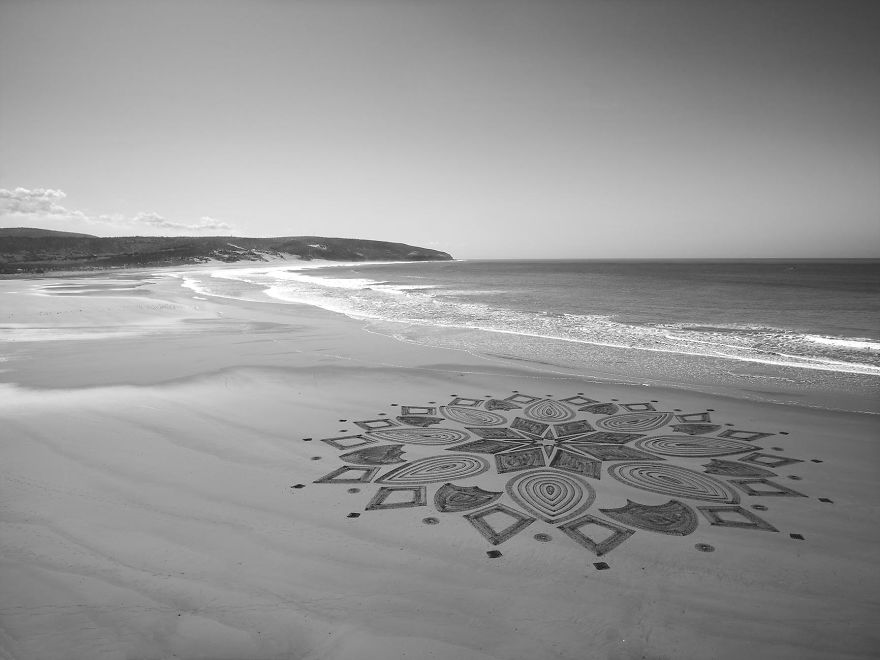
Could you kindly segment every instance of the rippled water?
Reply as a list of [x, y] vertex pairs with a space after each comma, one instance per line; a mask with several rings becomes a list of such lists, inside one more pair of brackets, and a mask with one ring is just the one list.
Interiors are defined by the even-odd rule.
[[186, 285], [201, 294], [251, 298], [259, 290], [277, 300], [314, 305], [354, 317], [427, 328], [456, 328], [606, 347], [631, 348], [689, 356], [701, 356], [841, 373], [880, 375], [880, 267], [877, 262], [785, 262], [779, 261], [713, 262], [477, 261], [457, 262], [340, 265], [316, 268], [310, 263], [268, 268], [214, 270], [209, 273], [186, 273]]

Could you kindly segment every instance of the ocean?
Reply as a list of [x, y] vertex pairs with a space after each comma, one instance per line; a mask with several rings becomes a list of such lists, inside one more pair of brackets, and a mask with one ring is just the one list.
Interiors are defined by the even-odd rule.
[[838, 394], [836, 406], [855, 396], [863, 408], [880, 390], [880, 261], [802, 261], [762, 260], [740, 261], [482, 261], [468, 261], [330, 265], [305, 262], [249, 268], [214, 268], [209, 271], [180, 273], [186, 285], [198, 294], [308, 304], [368, 321], [368, 329], [406, 341], [467, 350], [483, 356], [527, 361], [634, 382], [745, 389], [763, 395], [803, 396], [811, 391]]

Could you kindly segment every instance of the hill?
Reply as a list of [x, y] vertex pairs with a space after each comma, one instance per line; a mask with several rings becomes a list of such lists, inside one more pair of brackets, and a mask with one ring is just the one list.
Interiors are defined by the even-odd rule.
[[56, 270], [86, 270], [106, 268], [169, 266], [203, 263], [212, 260], [227, 262], [252, 261], [256, 262], [290, 258], [341, 261], [396, 261], [451, 260], [451, 256], [445, 252], [399, 243], [357, 239], [310, 236], [263, 238], [233, 237], [100, 237], [26, 228], [0, 229], [0, 273], [37, 273]]
[[96, 236], [88, 234], [26, 227], [18, 227], [16, 228], [0, 228], [0, 238], [7, 237], [41, 238], [47, 236], [89, 238], [97, 238]]

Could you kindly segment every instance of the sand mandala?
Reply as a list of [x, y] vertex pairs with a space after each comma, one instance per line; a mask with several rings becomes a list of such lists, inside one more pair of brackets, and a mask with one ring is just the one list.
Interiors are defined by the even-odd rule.
[[448, 455], [430, 457], [409, 462], [385, 474], [376, 480], [379, 483], [416, 485], [470, 477], [483, 473], [489, 469], [489, 464], [485, 459], [468, 455]]
[[403, 448], [399, 445], [385, 445], [383, 446], [372, 447], [357, 450], [340, 455], [341, 460], [351, 463], [369, 465], [380, 465], [400, 463], [404, 462], [403, 455]]
[[476, 410], [468, 407], [452, 406], [440, 407], [440, 413], [449, 420], [466, 425], [479, 426], [495, 426], [506, 423], [506, 419], [500, 414], [483, 410]]
[[409, 444], [424, 445], [447, 445], [461, 442], [470, 438], [469, 434], [460, 430], [441, 428], [419, 429], [410, 429], [392, 429], [369, 432], [370, 439]]
[[753, 451], [757, 448], [752, 445], [743, 441], [702, 436], [657, 436], [641, 439], [634, 444], [638, 448], [653, 453], [667, 456], [688, 457], [705, 457], [731, 455]]
[[505, 486], [510, 497], [528, 511], [549, 523], [559, 523], [577, 516], [590, 506], [595, 498], [595, 492], [589, 484], [574, 477], [551, 470], [534, 470], [513, 478]]
[[731, 504], [739, 503], [739, 495], [723, 482], [698, 472], [667, 463], [629, 462], [614, 465], [608, 468], [608, 473], [617, 480], [640, 489], [676, 497]]
[[596, 421], [595, 426], [599, 429], [610, 431], [635, 432], [640, 433], [655, 430], [667, 424], [672, 417], [672, 413], [660, 412], [636, 412], [634, 413], [622, 414], [605, 417]]
[[575, 417], [574, 411], [558, 402], [548, 399], [546, 399], [527, 405], [524, 410], [524, 414], [530, 418], [542, 422], [560, 422], [569, 420]]
[[502, 496], [504, 492], [495, 492], [487, 491], [475, 486], [471, 487], [457, 486], [451, 483], [446, 483], [435, 493], [434, 503], [437, 510], [444, 513], [466, 511], [488, 505]]
[[[779, 521], [768, 522], [749, 510], [769, 511], [762, 503], [788, 498], [792, 504], [810, 497], [781, 483], [785, 478], [800, 481], [809, 474], [785, 474], [787, 467], [815, 464], [791, 456], [765, 453], [754, 441], [773, 436], [781, 438], [772, 444], [784, 445], [785, 431], [743, 430], [722, 419], [724, 424], [713, 422], [713, 410], [686, 412], [654, 402], [620, 403], [597, 392], [541, 396], [515, 391], [506, 396], [456, 394], [421, 405], [392, 405], [390, 412], [378, 412], [376, 418], [352, 420], [359, 433], [320, 438], [324, 451], [335, 451], [341, 464], [312, 483], [345, 488], [362, 512], [339, 512], [366, 525], [371, 518], [400, 517], [401, 524], [436, 525], [437, 534], [449, 529], [468, 530], [492, 546], [510, 542], [513, 549], [536, 543], [569, 544], [575, 553], [585, 550], [598, 557], [614, 551], [637, 533], [680, 536], [696, 534], [706, 537], [688, 547], [703, 551], [722, 546], [725, 536], [745, 530], [778, 531]], [[834, 504], [830, 498], [819, 497], [822, 508]], [[301, 493], [306, 484], [298, 483], [289, 492]], [[792, 532], [790, 538], [804, 542], [805, 535]], [[501, 559], [502, 553], [492, 550], [486, 555]], [[595, 567], [610, 568], [605, 561]]]
[[686, 536], [697, 530], [698, 520], [694, 511], [686, 505], [676, 500], [671, 500], [665, 504], [653, 506], [640, 504], [627, 499], [627, 505], [617, 509], [599, 509], [602, 513], [618, 522], [643, 529], [671, 535]]

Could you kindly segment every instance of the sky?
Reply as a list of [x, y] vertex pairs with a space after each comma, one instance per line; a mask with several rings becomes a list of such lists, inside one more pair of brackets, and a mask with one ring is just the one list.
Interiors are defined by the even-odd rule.
[[0, 0], [0, 227], [32, 226], [103, 235], [339, 236], [387, 240], [444, 250], [459, 258], [880, 257], [880, 4], [857, 0], [410, 0], [223, 1], [219, 0]]

